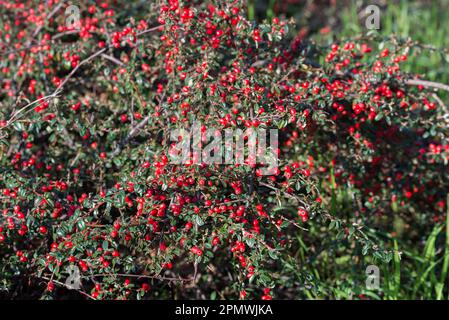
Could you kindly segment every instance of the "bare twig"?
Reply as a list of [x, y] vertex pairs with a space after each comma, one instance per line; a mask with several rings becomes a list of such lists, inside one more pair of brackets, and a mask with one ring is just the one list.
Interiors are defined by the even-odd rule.
[[150, 32], [156, 31], [160, 29], [160, 28], [164, 26], [162, 25], [160, 25], [153, 27], [142, 31], [137, 33], [136, 36], [140, 36]]
[[24, 112], [29, 108], [42, 101], [44, 101], [57, 97], [60, 91], [58, 90], [56, 90], [56, 91], [49, 95], [41, 98], [29, 103], [17, 111], [13, 113], [13, 114], [9, 120], [8, 120], [6, 125], [0, 128], [0, 129], [4, 129], [8, 127], [16, 120], [17, 120], [19, 115]]
[[148, 122], [151, 117], [151, 115], [146, 116], [141, 122], [132, 129], [125, 138], [121, 141], [113, 152], [112, 151], [111, 157], [115, 157], [120, 154], [120, 153], [127, 142], [137, 134], [140, 129], [144, 127]]
[[123, 62], [114, 57], [110, 55], [104, 54], [105, 53], [101, 54], [102, 57], [113, 62], [118, 65], [122, 66], [126, 65]]
[[[48, 278], [44, 276], [40, 276], [39, 278], [40, 278], [47, 281], [51, 281], [56, 284], [63, 287], [70, 289], [72, 289], [72, 288], [66, 285], [66, 284], [59, 281]], [[83, 291], [78, 289], [74, 289], [75, 290], [81, 294], [91, 299], [96, 300], [94, 297]]]
[[62, 88], [67, 82], [76, 72], [81, 66], [87, 63], [96, 57], [100, 55], [106, 51], [107, 49], [108, 48], [103, 48], [89, 56], [89, 57], [80, 62], [66, 77], [60, 84], [55, 91], [61, 90]]
[[444, 84], [430, 81], [417, 79], [411, 79], [405, 81], [405, 84], [413, 86], [418, 86], [429, 87], [442, 90], [449, 91], [449, 85]]
[[[194, 281], [194, 278], [182, 278], [166, 277], [158, 275], [147, 275], [127, 274], [115, 273], [112, 275], [119, 277], [141, 278], [154, 279], [158, 280], [186, 282], [189, 282]], [[89, 276], [92, 277], [111, 276], [111, 274], [103, 273], [101, 274], [93, 274]]]

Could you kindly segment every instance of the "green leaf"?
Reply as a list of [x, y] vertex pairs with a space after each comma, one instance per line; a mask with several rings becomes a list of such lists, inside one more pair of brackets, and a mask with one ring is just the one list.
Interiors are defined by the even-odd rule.
[[86, 225], [83, 219], [82, 219], [78, 221], [77, 224], [78, 230], [81, 231], [85, 229], [86, 227]]
[[385, 115], [381, 112], [377, 114], [374, 120], [376, 121], [380, 121], [384, 116]]

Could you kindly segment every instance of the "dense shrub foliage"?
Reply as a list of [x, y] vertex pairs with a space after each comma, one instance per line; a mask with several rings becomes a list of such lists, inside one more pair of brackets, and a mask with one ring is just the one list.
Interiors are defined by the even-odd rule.
[[[449, 151], [446, 109], [436, 95], [400, 70], [412, 47], [410, 42], [394, 39], [375, 45], [368, 39], [335, 43], [329, 48], [318, 47], [294, 36], [292, 23], [275, 18], [269, 23], [256, 24], [246, 19], [245, 4], [238, 1], [159, 1], [131, 5], [126, 1], [80, 2], [80, 23], [67, 29], [66, 3], [50, 0], [45, 6], [38, 1], [0, 1], [1, 160], [0, 269], [1, 285], [4, 297], [67, 297], [108, 299], [187, 298], [272, 299], [315, 297], [334, 297], [339, 285], [349, 279], [331, 279], [311, 271], [310, 265], [332, 264], [333, 259], [349, 254], [363, 281], [366, 262], [389, 261], [399, 253], [385, 243], [377, 230], [388, 232], [401, 220], [403, 231], [420, 242], [414, 226], [428, 230], [445, 219]], [[229, 128], [279, 128], [279, 168], [271, 175], [261, 175], [261, 165], [212, 165], [201, 163], [174, 164], [170, 160], [172, 130], [189, 127], [196, 121], [219, 131]], [[71, 265], [80, 268], [81, 288], [69, 291], [66, 287]]]

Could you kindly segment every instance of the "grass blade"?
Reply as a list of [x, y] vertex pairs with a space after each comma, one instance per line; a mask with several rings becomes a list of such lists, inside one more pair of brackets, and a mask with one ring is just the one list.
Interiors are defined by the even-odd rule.
[[[438, 283], [436, 288], [437, 294], [437, 300], [441, 300], [443, 295], [444, 283], [445, 285], [448, 270], [449, 268], [449, 195], [448, 193], [446, 205], [447, 206], [446, 223], [446, 235], [445, 250], [445, 254], [443, 262], [443, 266], [441, 272], [440, 279]], [[449, 295], [448, 298], [449, 300]]]

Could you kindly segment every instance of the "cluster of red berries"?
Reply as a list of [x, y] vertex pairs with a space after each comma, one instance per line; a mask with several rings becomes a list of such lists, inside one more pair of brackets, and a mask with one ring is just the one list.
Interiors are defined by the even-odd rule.
[[[3, 77], [0, 92], [11, 106], [41, 99], [27, 109], [20, 121], [9, 122], [16, 109], [1, 114], [0, 124], [10, 144], [1, 160], [6, 174], [0, 185], [4, 199], [0, 223], [0, 250], [9, 261], [19, 261], [21, 270], [55, 276], [46, 286], [54, 295], [65, 274], [53, 272], [75, 264], [82, 274], [90, 273], [102, 275], [88, 281], [89, 296], [96, 299], [121, 298], [126, 299], [156, 292], [155, 296], [164, 296], [164, 277], [183, 272], [187, 264], [197, 263], [200, 275], [209, 272], [212, 264], [232, 270], [241, 283], [227, 291], [245, 300], [249, 292], [264, 292], [255, 298], [272, 299], [274, 283], [281, 292], [283, 279], [291, 274], [277, 268], [275, 256], [285, 263], [290, 257], [303, 223], [322, 223], [319, 213], [328, 205], [336, 187], [348, 185], [357, 190], [364, 201], [354, 214], [387, 212], [395, 204], [441, 213], [446, 205], [440, 196], [446, 185], [435, 180], [428, 166], [442, 166], [449, 156], [449, 144], [429, 127], [429, 117], [440, 112], [439, 105], [420, 86], [412, 95], [402, 83], [401, 64], [407, 60], [407, 50], [387, 48], [375, 55], [369, 43], [334, 43], [326, 54], [324, 68], [309, 67], [303, 59], [308, 53], [297, 44], [284, 45], [287, 23], [274, 18], [271, 25], [254, 26], [244, 18], [244, 8], [235, 4], [195, 4], [190, 7], [175, 0], [170, 0], [159, 6], [149, 21], [131, 19], [125, 26], [115, 14], [117, 6], [105, 1], [89, 7], [75, 28], [68, 28], [56, 17], [49, 19], [23, 4], [4, 2], [1, 6], [17, 18], [14, 23], [6, 22], [0, 36], [8, 48], [0, 44], [0, 51], [12, 48], [21, 52], [17, 55], [9, 54], [0, 72]], [[278, 128], [282, 141], [274, 153], [283, 161], [266, 176], [264, 164], [248, 156], [243, 165], [208, 165], [199, 161], [199, 155], [192, 152], [189, 163], [178, 165], [170, 161], [178, 141], [169, 141], [172, 130], [190, 126], [195, 119], [203, 121], [201, 143], [207, 144], [206, 129], [216, 127], [216, 138], [226, 128]], [[45, 26], [32, 42], [35, 47], [28, 49], [26, 40], [34, 31], [24, 25], [25, 20], [33, 26]], [[63, 84], [64, 90], [56, 108], [52, 99], [42, 99]], [[133, 276], [149, 273], [158, 275], [151, 284], [125, 275], [132, 272]], [[405, 143], [403, 152], [391, 153], [391, 143]], [[411, 128], [407, 133], [416, 138], [411, 144], [400, 129], [405, 126]], [[125, 274], [123, 281], [116, 280], [118, 274]]]

